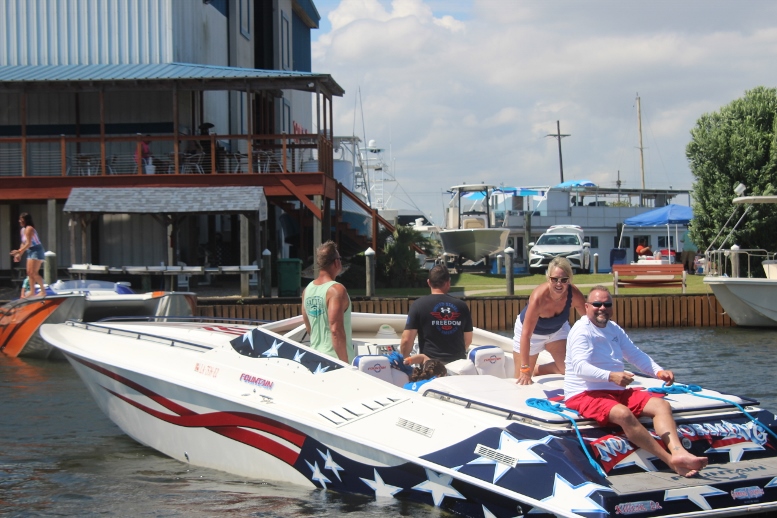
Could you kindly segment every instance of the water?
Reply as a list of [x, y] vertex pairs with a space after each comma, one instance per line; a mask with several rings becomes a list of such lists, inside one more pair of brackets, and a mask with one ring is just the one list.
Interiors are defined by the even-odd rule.
[[[0, 354], [0, 516], [152, 516], [156, 517], [233, 515], [266, 517], [337, 516], [345, 512], [354, 518], [424, 515], [446, 517], [450, 515], [430, 507], [391, 500], [378, 502], [369, 497], [282, 486], [187, 465], [165, 457], [129, 439], [99, 411], [86, 389], [68, 363], [13, 359]], [[773, 331], [730, 328], [706, 329], [636, 330], [629, 333], [632, 339], [664, 367], [674, 371], [678, 381], [756, 398], [768, 409], [777, 412], [777, 385], [773, 380], [773, 370], [777, 362], [777, 334]]]

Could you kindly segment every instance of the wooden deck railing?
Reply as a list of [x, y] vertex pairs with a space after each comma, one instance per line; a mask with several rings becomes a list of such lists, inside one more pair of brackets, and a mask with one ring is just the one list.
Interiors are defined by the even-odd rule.
[[155, 174], [277, 173], [302, 171], [305, 161], [317, 160], [316, 170], [333, 176], [332, 142], [323, 135], [307, 134], [284, 134], [262, 135], [257, 134], [199, 135], [138, 135], [76, 137], [72, 136], [54, 136], [0, 137], [0, 177], [29, 177], [134, 174], [140, 175], [148, 172], [142, 160], [143, 141], [149, 144]]

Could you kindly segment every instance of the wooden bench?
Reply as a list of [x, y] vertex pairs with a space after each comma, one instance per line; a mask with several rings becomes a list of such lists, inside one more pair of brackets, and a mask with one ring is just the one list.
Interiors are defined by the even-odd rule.
[[682, 264], [658, 264], [654, 265], [644, 264], [615, 264], [612, 266], [613, 282], [613, 290], [614, 294], [618, 294], [618, 287], [682, 287], [682, 293], [686, 293], [687, 280], [686, 273]]

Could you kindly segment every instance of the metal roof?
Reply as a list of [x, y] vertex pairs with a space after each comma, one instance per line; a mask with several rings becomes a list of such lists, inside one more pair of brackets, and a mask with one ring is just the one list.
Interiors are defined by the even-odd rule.
[[172, 187], [170, 188], [73, 188], [63, 210], [72, 213], [148, 214], [241, 213], [259, 213], [259, 220], [267, 219], [267, 204], [263, 187]]
[[319, 87], [322, 93], [341, 97], [345, 92], [330, 75], [306, 72], [267, 70], [184, 63], [162, 63], [158, 64], [113, 64], [10, 66], [0, 67], [0, 91], [91, 90], [162, 89], [169, 88], [173, 85], [184, 90], [270, 90], [290, 89], [313, 92]]

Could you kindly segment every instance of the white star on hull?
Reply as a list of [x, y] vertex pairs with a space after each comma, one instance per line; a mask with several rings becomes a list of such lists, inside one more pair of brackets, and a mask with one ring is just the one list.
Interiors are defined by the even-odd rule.
[[283, 345], [283, 342], [279, 342], [276, 340], [274, 340], [273, 343], [262, 355], [268, 357], [275, 357], [279, 356], [278, 352], [279, 348]]
[[[607, 491], [612, 492], [613, 490], [607, 487], [591, 482], [585, 482], [577, 486], [573, 486], [559, 474], [556, 474], [554, 483], [553, 494], [540, 501], [549, 504], [561, 509], [574, 513], [603, 512], [607, 511], [594, 501], [589, 498], [591, 494], [597, 491]], [[535, 508], [529, 513], [540, 512], [548, 512], [541, 509]]]
[[445, 497], [457, 498], [467, 500], [464, 496], [451, 486], [453, 478], [449, 475], [438, 474], [429, 469], [425, 469], [427, 480], [413, 487], [415, 490], [431, 493], [435, 506], [439, 507]]
[[375, 498], [393, 498], [395, 494], [404, 488], [384, 483], [384, 482], [378, 473], [376, 469], [374, 469], [374, 480], [365, 479], [360, 477], [362, 481], [375, 491]]
[[635, 465], [640, 467], [646, 471], [658, 471], [651, 461], [658, 458], [645, 450], [639, 448], [624, 458], [619, 462], [613, 466], [614, 469], [626, 467]]
[[[547, 445], [554, 437], [549, 435], [540, 440], [519, 440], [503, 430], [500, 437], [500, 442], [497, 451], [516, 460], [518, 464], [528, 464], [547, 463], [544, 459], [532, 451], [532, 448], [541, 444]], [[495, 465], [495, 469], [493, 479], [494, 484], [513, 466], [503, 464], [486, 457], [480, 457], [466, 464], [491, 464]]]
[[728, 452], [729, 454], [730, 462], [739, 462], [746, 451], [763, 451], [765, 448], [751, 441], [745, 441], [709, 449], [704, 453], [719, 452]]
[[344, 469], [337, 464], [332, 458], [330, 450], [327, 449], [326, 455], [319, 450], [317, 450], [320, 455], [325, 462], [324, 469], [328, 469], [334, 472], [338, 480], [342, 482], [342, 480], [339, 474], [339, 471], [344, 471]]
[[311, 470], [313, 472], [311, 478], [312, 481], [316, 481], [320, 483], [323, 489], [327, 489], [326, 484], [331, 482], [320, 470], [316, 461], [313, 466], [309, 462], [305, 461], [305, 462]]
[[721, 491], [714, 487], [704, 485], [706, 486], [700, 486], [667, 490], [665, 492], [664, 501], [688, 499], [702, 509], [707, 510], [712, 509], [705, 497], [723, 495], [727, 495], [726, 491]]

